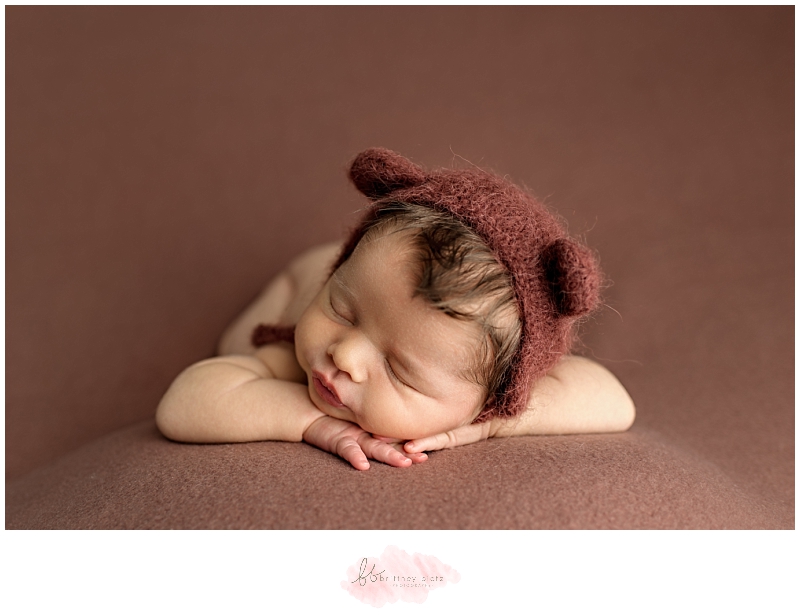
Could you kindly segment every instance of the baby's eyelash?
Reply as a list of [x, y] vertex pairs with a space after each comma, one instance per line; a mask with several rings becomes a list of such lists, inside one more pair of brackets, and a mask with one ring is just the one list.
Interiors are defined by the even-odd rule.
[[387, 368], [387, 370], [391, 378], [412, 389], [412, 387], [399, 378], [388, 360], [385, 361]]

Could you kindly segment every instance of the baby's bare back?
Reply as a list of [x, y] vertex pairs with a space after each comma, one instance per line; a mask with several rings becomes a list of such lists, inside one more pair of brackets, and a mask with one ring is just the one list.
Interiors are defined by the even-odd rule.
[[307, 307], [327, 280], [330, 270], [342, 247], [342, 242], [334, 242], [312, 248], [292, 260], [289, 265], [269, 282], [260, 294], [228, 327], [221, 338], [218, 348], [219, 355], [234, 354], [253, 354], [255, 350], [249, 341], [255, 327], [260, 324], [295, 325]]

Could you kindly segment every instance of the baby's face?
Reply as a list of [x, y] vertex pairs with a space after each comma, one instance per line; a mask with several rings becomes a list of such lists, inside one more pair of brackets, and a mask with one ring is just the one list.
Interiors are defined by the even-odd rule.
[[319, 409], [330, 416], [356, 423], [371, 434], [407, 440], [437, 434], [471, 422], [482, 408], [486, 389], [466, 378], [474, 366], [481, 332], [475, 323], [456, 320], [429, 305], [420, 297], [413, 297], [414, 287], [404, 233], [391, 233], [359, 244], [351, 256], [328, 281], [300, 319], [295, 332], [296, 356], [308, 377], [310, 397]]

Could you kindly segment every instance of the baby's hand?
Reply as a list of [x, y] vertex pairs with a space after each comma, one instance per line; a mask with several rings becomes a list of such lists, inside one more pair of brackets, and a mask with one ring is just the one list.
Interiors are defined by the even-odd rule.
[[369, 469], [368, 457], [396, 467], [407, 467], [415, 463], [421, 463], [427, 459], [427, 455], [421, 452], [413, 453], [402, 450], [401, 443], [391, 443], [375, 438], [356, 424], [326, 416], [323, 416], [314, 421], [306, 430], [303, 436], [305, 441], [321, 449], [337, 455], [349, 462], [355, 468], [359, 470], [365, 470]]
[[481, 423], [471, 424], [459, 427], [444, 433], [417, 439], [411, 440], [405, 443], [404, 450], [407, 454], [411, 454], [454, 447], [474, 443], [488, 438], [494, 435], [491, 421]]

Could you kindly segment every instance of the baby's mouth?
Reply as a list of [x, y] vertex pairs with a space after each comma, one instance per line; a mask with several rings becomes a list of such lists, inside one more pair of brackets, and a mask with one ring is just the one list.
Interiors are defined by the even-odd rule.
[[340, 408], [344, 408], [345, 406], [339, 398], [332, 384], [328, 383], [321, 374], [313, 372], [312, 382], [315, 389], [319, 396], [327, 403], [334, 407]]

